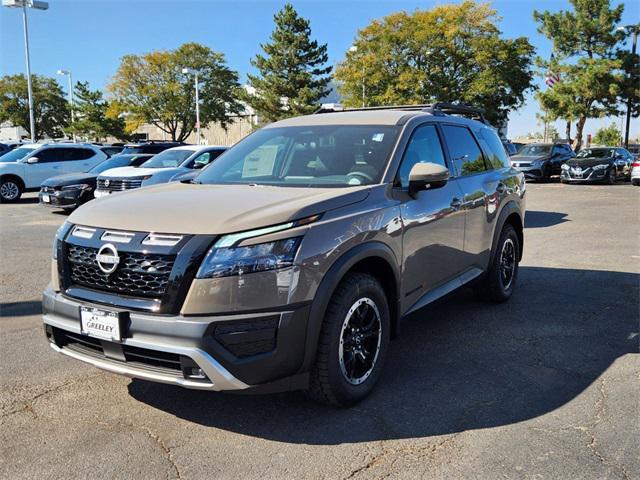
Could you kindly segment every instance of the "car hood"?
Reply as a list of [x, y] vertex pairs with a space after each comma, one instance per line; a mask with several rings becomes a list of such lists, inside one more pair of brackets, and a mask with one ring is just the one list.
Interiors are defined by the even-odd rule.
[[130, 166], [126, 167], [119, 167], [106, 170], [100, 174], [100, 178], [122, 178], [144, 176], [157, 174], [157, 173], [169, 170], [175, 170], [175, 167], [157, 168], [131, 167]]
[[94, 185], [97, 175], [90, 173], [69, 173], [51, 177], [42, 182], [42, 186], [53, 187], [59, 187], [81, 183], [88, 183]]
[[540, 160], [546, 160], [548, 159], [548, 155], [535, 156], [515, 155], [510, 157], [511, 161], [514, 162], [530, 162]]
[[613, 164], [613, 158], [598, 158], [586, 157], [584, 158], [575, 158], [570, 160], [565, 163], [570, 166], [579, 166], [585, 168], [587, 168], [602, 164]]
[[164, 233], [199, 234], [223, 234], [260, 228], [310, 216], [362, 201], [368, 197], [371, 186], [340, 188], [310, 188], [234, 185], [187, 184], [173, 182], [140, 189], [134, 189], [97, 199], [82, 206], [69, 217], [70, 223], [103, 228]]

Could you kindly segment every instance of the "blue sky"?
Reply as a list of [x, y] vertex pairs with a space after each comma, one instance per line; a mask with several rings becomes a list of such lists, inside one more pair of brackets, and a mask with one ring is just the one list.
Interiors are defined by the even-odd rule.
[[[172, 49], [187, 41], [199, 42], [225, 54], [230, 67], [238, 71], [243, 82], [250, 68], [249, 59], [260, 51], [260, 43], [267, 41], [273, 27], [272, 16], [284, 4], [284, 0], [234, 1], [202, 0], [49, 0], [49, 11], [33, 11], [29, 12], [32, 69], [34, 73], [53, 76], [59, 68], [71, 70], [75, 80], [89, 81], [93, 88], [104, 88], [117, 68], [121, 57], [129, 53], [142, 53], [157, 49]], [[441, 2], [430, 1], [322, 0], [294, 1], [293, 4], [302, 16], [310, 19], [314, 39], [327, 43], [331, 64], [339, 61], [353, 41], [356, 31], [375, 19], [399, 10], [411, 11], [417, 8], [429, 8]], [[500, 26], [505, 37], [527, 36], [543, 57], [550, 54], [550, 43], [538, 33], [532, 15], [534, 9], [556, 10], [568, 7], [568, 0], [498, 0], [491, 3], [502, 18]], [[2, 74], [24, 73], [25, 67], [20, 10], [1, 8], [0, 13], [0, 65]], [[509, 133], [511, 137], [541, 129], [536, 120], [537, 104], [531, 97], [525, 106], [510, 116]], [[639, 22], [640, 2], [626, 2], [623, 24]], [[585, 133], [594, 133], [598, 127], [615, 122], [619, 127], [620, 118], [588, 120]], [[637, 136], [640, 132], [638, 121], [632, 121], [631, 136]], [[564, 131], [562, 124], [558, 123], [558, 130]]]

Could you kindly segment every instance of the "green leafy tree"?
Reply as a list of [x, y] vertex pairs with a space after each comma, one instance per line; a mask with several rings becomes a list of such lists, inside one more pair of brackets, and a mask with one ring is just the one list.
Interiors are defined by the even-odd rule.
[[[61, 137], [69, 119], [69, 112], [68, 103], [63, 91], [56, 79], [32, 74], [32, 84], [34, 115], [36, 130], [36, 139]], [[15, 126], [21, 127], [31, 134], [30, 128], [27, 79], [25, 75], [20, 74], [0, 77], [0, 123], [7, 122]]]
[[534, 47], [523, 37], [511, 40], [501, 38], [496, 12], [487, 5], [468, 0], [458, 4], [441, 5], [429, 10], [417, 10], [412, 13], [398, 12], [372, 22], [359, 32], [352, 48], [346, 53], [346, 58], [336, 69], [336, 78], [340, 83], [344, 103], [349, 106], [360, 106], [364, 82], [365, 102], [367, 106], [430, 103], [436, 101], [461, 102], [485, 108], [487, 119], [493, 122], [505, 121], [509, 111], [523, 104], [525, 93], [532, 88]]
[[103, 94], [100, 90], [91, 91], [88, 82], [78, 82], [74, 89], [74, 107], [73, 111], [74, 115], [73, 121], [65, 131], [77, 134], [77, 136], [97, 141], [110, 137], [114, 137], [125, 141], [129, 137], [125, 131], [125, 122], [122, 117], [110, 111], [110, 105], [108, 101], [104, 99]]
[[256, 111], [261, 123], [271, 122], [282, 118], [311, 113], [318, 108], [320, 100], [329, 93], [327, 86], [330, 81], [331, 66], [324, 66], [328, 59], [326, 43], [321, 45], [316, 41], [311, 39], [311, 31], [309, 21], [299, 16], [293, 6], [288, 3], [274, 16], [275, 28], [271, 35], [270, 43], [261, 45], [265, 55], [258, 54], [250, 63], [258, 69], [259, 75], [248, 75], [249, 85], [255, 89], [255, 93], [245, 95], [244, 100]]
[[609, 0], [570, 0], [574, 10], [554, 12], [534, 12], [534, 18], [540, 24], [539, 31], [552, 41], [555, 54], [553, 61], [538, 58], [537, 62], [543, 74], [549, 70], [560, 75], [561, 80], [551, 88], [538, 93], [538, 99], [542, 107], [559, 118], [576, 119], [576, 135], [574, 145], [578, 150], [582, 144], [584, 127], [588, 118], [596, 118], [619, 113], [618, 106], [619, 98], [624, 94], [625, 78], [622, 55], [619, 45], [625, 34], [616, 31], [616, 26], [619, 22], [624, 8], [622, 4], [612, 8]]
[[127, 55], [122, 58], [121, 64], [108, 88], [115, 99], [109, 110], [110, 115], [124, 114], [126, 118], [127, 128], [131, 132], [144, 123], [151, 123], [171, 136], [173, 141], [184, 141], [194, 130], [196, 126], [194, 79], [192, 75], [182, 73], [183, 67], [199, 72], [200, 122], [203, 127], [212, 122], [219, 122], [225, 127], [231, 122], [230, 115], [242, 112], [242, 106], [238, 100], [239, 86], [237, 73], [226, 65], [224, 55], [198, 43], [187, 43], [172, 51], [156, 51], [141, 55]]
[[618, 146], [621, 144], [621, 140], [622, 136], [620, 131], [615, 124], [612, 124], [608, 127], [604, 127], [599, 129], [594, 136], [591, 142], [598, 145], [613, 146]]

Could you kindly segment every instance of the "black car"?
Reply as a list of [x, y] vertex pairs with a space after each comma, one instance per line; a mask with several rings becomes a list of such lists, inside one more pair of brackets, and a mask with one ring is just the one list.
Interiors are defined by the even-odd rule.
[[139, 166], [154, 156], [150, 154], [119, 154], [105, 160], [94, 167], [86, 173], [70, 173], [52, 177], [42, 182], [39, 194], [39, 204], [64, 209], [73, 209], [94, 198], [93, 193], [96, 187], [96, 181], [99, 174], [109, 169], [126, 166]]
[[629, 179], [633, 161], [633, 157], [628, 151], [623, 148], [611, 147], [597, 147], [595, 148], [587, 148], [580, 151], [575, 158], [565, 163], [562, 168], [561, 181], [564, 183], [588, 183], [603, 182], [611, 184], [615, 183], [619, 179]]
[[136, 143], [126, 144], [121, 152], [123, 154], [157, 154], [167, 149], [183, 145], [186, 145], [181, 142], [155, 141], [148, 141]]
[[524, 173], [525, 177], [532, 180], [549, 180], [552, 175], [561, 175], [562, 165], [569, 160], [574, 158], [575, 154], [568, 144], [558, 143], [533, 143], [525, 146], [520, 149], [517, 154], [510, 157], [512, 166]]
[[109, 157], [115, 156], [116, 155], [122, 152], [125, 147], [124, 146], [112, 145], [104, 145], [99, 147], [101, 151], [102, 151]]

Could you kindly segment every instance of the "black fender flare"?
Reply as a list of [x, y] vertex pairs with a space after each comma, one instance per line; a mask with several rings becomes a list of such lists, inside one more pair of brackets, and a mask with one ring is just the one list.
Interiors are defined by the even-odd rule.
[[522, 225], [522, 235], [519, 256], [519, 260], [522, 259], [524, 243], [524, 219], [521, 210], [515, 200], [511, 200], [503, 206], [496, 222], [496, 226], [493, 233], [489, 263], [488, 265], [492, 265], [496, 252], [498, 240], [507, 218], [513, 213], [517, 214]]
[[[315, 358], [325, 312], [332, 295], [340, 282], [353, 266], [365, 259], [375, 257], [380, 258], [388, 263], [394, 275], [394, 279], [398, 296], [400, 291], [400, 273], [396, 256], [390, 247], [378, 240], [357, 245], [341, 255], [332, 265], [324, 276], [316, 292], [312, 302], [307, 325], [305, 352], [301, 372], [308, 371]], [[399, 301], [395, 300], [397, 304], [389, 306], [393, 318], [398, 319], [399, 313]]]

